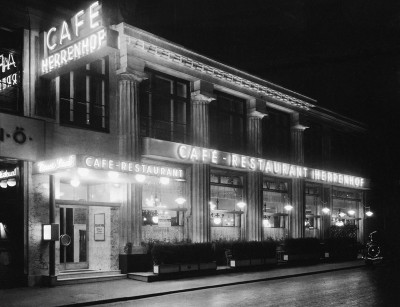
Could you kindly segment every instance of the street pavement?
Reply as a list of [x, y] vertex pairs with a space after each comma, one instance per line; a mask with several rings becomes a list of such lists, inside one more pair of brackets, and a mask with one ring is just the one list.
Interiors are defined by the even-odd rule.
[[337, 263], [326, 263], [297, 267], [293, 267], [281, 266], [277, 268], [262, 271], [250, 272], [237, 271], [228, 274], [186, 278], [177, 280], [160, 281], [149, 283], [127, 279], [103, 282], [60, 286], [52, 288], [43, 287], [25, 288], [20, 288], [0, 290], [0, 306], [10, 307], [15, 306], [22, 307], [27, 306], [31, 307], [38, 306], [89, 306], [99, 304], [108, 305], [112, 303], [136, 300], [140, 299], [198, 290], [203, 290], [223, 287], [229, 285], [243, 285], [260, 281], [264, 281], [329, 272], [354, 268], [364, 266], [364, 262], [360, 260]]
[[[108, 307], [145, 307], [149, 306], [160, 307], [204, 307], [244, 307], [248, 306], [277, 307], [290, 307], [294, 306], [305, 307], [334, 307], [338, 306], [387, 307], [400, 307], [400, 287], [398, 275], [392, 273], [392, 267], [386, 266], [368, 267], [357, 268], [286, 278], [255, 282], [187, 292], [183, 292], [166, 295], [107, 304]], [[105, 305], [95, 305], [100, 307]]]

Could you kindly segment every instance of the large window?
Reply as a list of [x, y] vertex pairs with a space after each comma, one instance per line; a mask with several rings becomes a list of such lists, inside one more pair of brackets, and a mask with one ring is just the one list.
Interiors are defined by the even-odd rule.
[[263, 155], [267, 158], [280, 161], [289, 161], [290, 157], [290, 115], [273, 109], [269, 108], [267, 110], [268, 116], [264, 117], [262, 121], [263, 137], [262, 141]]
[[237, 152], [239, 153], [244, 151], [246, 137], [245, 139], [246, 112], [244, 107], [246, 107], [245, 100], [217, 91], [215, 93], [217, 98], [210, 103], [210, 147], [230, 152]]
[[190, 85], [188, 81], [179, 79], [157, 72], [149, 71], [149, 79], [142, 82], [141, 87], [141, 99], [140, 103], [141, 125], [141, 135], [169, 141], [186, 142], [188, 133], [189, 119]]
[[109, 127], [108, 87], [108, 58], [103, 58], [60, 76], [60, 120], [61, 124], [102, 131], [108, 131]]

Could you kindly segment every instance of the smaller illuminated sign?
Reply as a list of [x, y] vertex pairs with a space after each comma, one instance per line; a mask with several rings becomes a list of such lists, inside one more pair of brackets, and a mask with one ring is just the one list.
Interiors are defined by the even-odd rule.
[[14, 58], [14, 54], [12, 53], [4, 53], [0, 55], [0, 92], [14, 85], [18, 85], [18, 67]]
[[154, 176], [169, 177], [177, 179], [184, 179], [184, 172], [182, 169], [164, 166], [152, 165], [141, 163], [129, 161], [122, 161], [103, 158], [90, 156], [86, 156], [83, 160], [83, 167], [101, 170], [117, 171], [122, 172]]
[[75, 155], [71, 155], [67, 157], [63, 157], [51, 160], [44, 161], [38, 162], [35, 165], [35, 171], [38, 173], [49, 173], [57, 171], [71, 168], [76, 166], [76, 157]]
[[6, 171], [0, 171], [0, 179], [6, 179], [8, 178], [17, 176], [17, 170], [16, 167], [13, 171], [9, 171], [5, 170]]

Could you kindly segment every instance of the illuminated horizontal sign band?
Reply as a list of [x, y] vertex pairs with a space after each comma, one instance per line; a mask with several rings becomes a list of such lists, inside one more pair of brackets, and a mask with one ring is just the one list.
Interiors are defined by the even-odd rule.
[[317, 182], [321, 182], [358, 188], [365, 188], [365, 179], [360, 177], [342, 174], [328, 171], [309, 168], [304, 166], [300, 166], [261, 158], [252, 157], [205, 148], [176, 143], [145, 138], [143, 146], [145, 156], [154, 157], [164, 157], [173, 160], [189, 163], [202, 163], [235, 169], [261, 172], [266, 175], [293, 178], [299, 178], [312, 180]]
[[47, 173], [50, 174], [77, 167], [86, 168], [97, 170], [111, 171], [135, 174], [141, 174], [151, 176], [168, 177], [174, 179], [185, 179], [185, 171], [182, 169], [173, 167], [149, 164], [131, 161], [124, 161], [92, 156], [80, 155], [71, 155], [67, 157], [62, 157], [55, 159], [38, 162], [34, 164], [34, 173], [39, 174]]
[[97, 157], [87, 156], [83, 158], [83, 167], [101, 170], [115, 171], [119, 172], [139, 174], [154, 176], [168, 177], [176, 179], [184, 179], [186, 173], [182, 169], [165, 166], [155, 165], [146, 164], [137, 162], [115, 160]]

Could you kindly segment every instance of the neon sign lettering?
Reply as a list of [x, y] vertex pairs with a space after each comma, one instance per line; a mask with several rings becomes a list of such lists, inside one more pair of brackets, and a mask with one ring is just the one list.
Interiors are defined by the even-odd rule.
[[210, 149], [181, 144], [177, 144], [177, 159], [197, 163], [214, 164], [220, 166], [245, 170], [258, 171], [268, 175], [273, 175], [294, 178], [299, 178], [310, 179], [316, 181], [355, 187], [363, 188], [365, 181], [363, 178], [354, 176], [314, 169], [310, 169], [306, 167], [280, 162], [259, 158], [251, 157], [233, 153], [229, 153]]
[[8, 75], [0, 79], [0, 92], [14, 85], [18, 85], [18, 76], [17, 72], [11, 73], [8, 71], [17, 69], [16, 63], [14, 59], [14, 57], [12, 53], [7, 54], [9, 55], [1, 54], [0, 57], [0, 66], [1, 72], [2, 74], [7, 73], [9, 73]]
[[75, 154], [65, 158], [60, 158], [52, 160], [38, 162], [36, 165], [37, 165], [37, 171], [38, 173], [42, 173], [53, 172], [58, 170], [71, 168], [75, 166], [76, 166], [76, 158]]
[[86, 156], [83, 160], [83, 167], [101, 170], [117, 171], [122, 172], [139, 174], [155, 176], [162, 176], [174, 178], [179, 179], [184, 179], [184, 171], [181, 169], [170, 167], [165, 166], [151, 165], [129, 161], [122, 161], [103, 158], [98, 157]]
[[106, 30], [102, 28], [101, 13], [101, 6], [97, 0], [90, 5], [86, 11], [80, 11], [74, 15], [70, 22], [63, 21], [59, 28], [55, 27], [50, 28], [45, 35], [44, 41], [47, 50], [44, 54], [51, 54], [44, 57], [41, 62], [41, 72], [44, 74], [66, 65], [71, 62], [94, 52], [104, 46], [107, 40]]
[[11, 177], [15, 177], [17, 174], [17, 169], [15, 168], [14, 170], [9, 172], [10, 171], [4, 170], [6, 171], [0, 171], [0, 179], [6, 179]]

